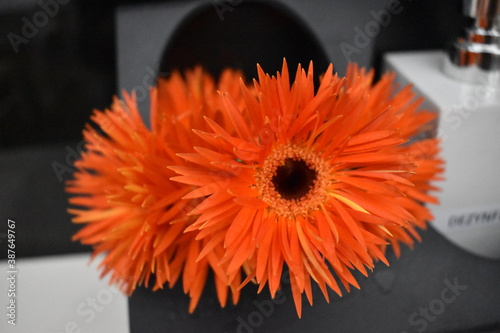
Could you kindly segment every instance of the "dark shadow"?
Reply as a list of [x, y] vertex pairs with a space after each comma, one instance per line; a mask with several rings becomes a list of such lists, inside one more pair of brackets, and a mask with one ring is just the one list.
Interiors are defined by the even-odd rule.
[[274, 74], [281, 69], [283, 58], [286, 57], [290, 70], [293, 75], [299, 62], [306, 68], [313, 59], [316, 78], [325, 71], [329, 63], [326, 55], [316, 38], [306, 25], [293, 13], [285, 7], [276, 3], [253, 2], [249, 3], [243, 2], [236, 6], [216, 7], [217, 2], [200, 6], [179, 27], [167, 44], [160, 66], [160, 73], [166, 75], [174, 69], [182, 70], [201, 64], [216, 78], [224, 68], [230, 67], [242, 70], [248, 81], [257, 76], [256, 63], [260, 64], [266, 73]]

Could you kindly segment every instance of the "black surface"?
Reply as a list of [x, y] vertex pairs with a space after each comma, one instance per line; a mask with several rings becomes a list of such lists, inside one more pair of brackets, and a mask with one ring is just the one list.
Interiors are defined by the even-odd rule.
[[[142, 332], [225, 333], [234, 332], [241, 333], [262, 332], [285, 333], [365, 332], [396, 333], [413, 332], [500, 332], [500, 262], [480, 258], [464, 252], [451, 244], [433, 230], [422, 232], [423, 243], [416, 244], [414, 251], [404, 247], [400, 260], [388, 253], [390, 268], [380, 262], [368, 277], [355, 274], [362, 288], [340, 297], [330, 291], [330, 304], [326, 303], [319, 289], [314, 289], [314, 306], [309, 306], [304, 295], [303, 318], [298, 320], [286, 276], [283, 280], [283, 292], [272, 306], [267, 288], [257, 296], [255, 285], [248, 285], [243, 291], [239, 304], [221, 309], [216, 299], [215, 291], [210, 280], [197, 309], [191, 316], [187, 313], [188, 297], [184, 295], [180, 283], [171, 290], [167, 289], [155, 292], [141, 288], [135, 291], [129, 302], [131, 333]], [[419, 313], [422, 309], [429, 309], [429, 320]], [[449, 284], [457, 286], [455, 296], [449, 288]]]
[[36, 146], [11, 149], [0, 153], [0, 215], [2, 220], [0, 224], [0, 258], [7, 258], [7, 243], [4, 237], [7, 233], [7, 219], [15, 220], [16, 224], [16, 258], [34, 256], [90, 251], [90, 248], [71, 241], [71, 237], [81, 227], [70, 222], [70, 215], [65, 212], [69, 206], [67, 200], [68, 196], [64, 191], [64, 181], [70, 178], [73, 167], [73, 163], [78, 156], [78, 151], [83, 146], [77, 142], [69, 142], [65, 144], [56, 144], [48, 146]]
[[[114, 84], [115, 80], [113, 30], [113, 7], [101, 4], [100, 10], [96, 10], [96, 4], [88, 4], [84, 1], [73, 0], [57, 7], [50, 7], [50, 15], [39, 5], [48, 1], [24, 0], [20, 4], [14, 5], [18, 0], [1, 0], [0, 6], [0, 149], [11, 147], [76, 140], [81, 137], [81, 130], [91, 114], [93, 108], [106, 108], [111, 102], [112, 96], [116, 91]], [[24, 40], [21, 44], [11, 43], [8, 37], [10, 33]], [[36, 26], [34, 18], [47, 17], [46, 22], [41, 21]]]

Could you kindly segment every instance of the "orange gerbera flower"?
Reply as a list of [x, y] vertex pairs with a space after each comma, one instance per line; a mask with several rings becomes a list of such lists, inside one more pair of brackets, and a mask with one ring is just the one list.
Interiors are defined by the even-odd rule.
[[[155, 289], [161, 288], [168, 282], [171, 288], [182, 274], [184, 291], [191, 296], [190, 313], [195, 308], [203, 289], [209, 269], [214, 270], [216, 287], [221, 306], [225, 305], [229, 286], [233, 293], [233, 303], [238, 301], [240, 280], [239, 272], [230, 283], [227, 278], [224, 265], [218, 265], [224, 253], [222, 243], [214, 244], [208, 237], [198, 241], [199, 232], [184, 233], [187, 226], [195, 220], [186, 214], [194, 208], [194, 200], [181, 200], [182, 197], [193, 190], [193, 186], [171, 181], [175, 173], [166, 167], [170, 165], [183, 165], [184, 160], [177, 156], [176, 152], [194, 152], [193, 147], [204, 142], [192, 132], [192, 128], [208, 128], [203, 120], [202, 114], [224, 123], [224, 116], [220, 111], [222, 104], [216, 89], [230, 92], [238, 100], [239, 94], [239, 72], [227, 71], [222, 74], [218, 85], [200, 68], [187, 72], [185, 80], [179, 73], [174, 73], [167, 79], [160, 79], [158, 87], [151, 91], [151, 130], [144, 125], [137, 108], [134, 96], [125, 95], [124, 101], [115, 99], [111, 109], [104, 112], [96, 111], [92, 118], [104, 134], [88, 125], [84, 131], [86, 151], [75, 165], [77, 169], [72, 180], [67, 183], [67, 191], [75, 195], [69, 201], [77, 207], [68, 210], [74, 215], [73, 222], [86, 225], [72, 238], [94, 247], [94, 256], [103, 253], [105, 257], [100, 265], [103, 275], [111, 274], [110, 282], [118, 285], [130, 295], [137, 285], [147, 285], [155, 274]], [[203, 248], [211, 250], [201, 259], [197, 260]]]
[[426, 130], [426, 126], [434, 117], [433, 113], [416, 111], [419, 104], [408, 87], [395, 95], [392, 76], [386, 74], [376, 85], [372, 84], [373, 72], [366, 72], [351, 64], [346, 79], [332, 74], [332, 65], [327, 69], [316, 94], [314, 90], [312, 62], [307, 73], [299, 66], [292, 86], [285, 61], [281, 72], [271, 78], [258, 66], [258, 80], [254, 84], [258, 97], [242, 84], [241, 91], [245, 104], [241, 105], [228, 93], [222, 93], [224, 122], [212, 117], [205, 117], [210, 129], [196, 132], [205, 142], [204, 148], [197, 148], [196, 153], [180, 154], [189, 165], [171, 168], [180, 175], [173, 180], [198, 187], [186, 196], [203, 200], [190, 214], [198, 218], [186, 229], [200, 231], [199, 238], [211, 240], [198, 259], [208, 254], [211, 246], [223, 242], [226, 251], [220, 264], [225, 265], [230, 282], [237, 277], [242, 266], [249, 276], [243, 284], [253, 279], [259, 284], [259, 292], [267, 284], [273, 298], [280, 287], [284, 265], [288, 266], [292, 291], [298, 314], [301, 315], [302, 292], [312, 304], [311, 278], [317, 283], [328, 301], [327, 286], [342, 295], [335, 275], [349, 292], [350, 285], [359, 287], [350, 270], [356, 269], [365, 274], [374, 267], [374, 261], [380, 260], [388, 264], [384, 252], [387, 244], [392, 243], [397, 252], [400, 241], [412, 246], [415, 227], [425, 228], [425, 221], [431, 217], [424, 203], [436, 201], [427, 191], [432, 189], [429, 184], [441, 170], [436, 140], [429, 139], [424, 142], [409, 143], [410, 138]]

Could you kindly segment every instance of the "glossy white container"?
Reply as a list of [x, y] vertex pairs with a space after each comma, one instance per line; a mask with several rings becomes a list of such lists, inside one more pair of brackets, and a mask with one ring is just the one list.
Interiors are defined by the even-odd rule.
[[445, 53], [438, 51], [394, 53], [385, 55], [385, 70], [396, 71], [397, 81], [403, 84], [412, 84], [417, 94], [424, 97], [425, 101], [422, 107], [439, 113], [436, 135], [442, 140], [442, 155], [446, 162], [445, 181], [438, 184], [442, 189], [442, 193], [437, 193], [441, 201], [440, 205], [431, 207], [435, 220], [430, 224], [454, 244], [479, 256], [496, 259], [500, 259], [500, 86], [484, 79], [477, 83], [464, 83], [445, 74], [442, 70], [445, 62]]

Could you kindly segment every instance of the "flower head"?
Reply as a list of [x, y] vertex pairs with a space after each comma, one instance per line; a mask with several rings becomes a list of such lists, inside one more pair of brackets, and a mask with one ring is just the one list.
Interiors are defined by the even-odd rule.
[[[291, 85], [287, 65], [284, 61], [282, 71], [272, 78], [258, 66], [259, 76], [253, 86], [246, 86], [235, 71], [225, 71], [217, 84], [200, 68], [163, 78], [151, 92], [151, 130], [145, 126], [138, 112], [134, 96], [125, 94], [124, 101], [115, 100], [110, 110], [95, 112], [92, 118], [100, 130], [88, 125], [84, 131], [86, 150], [76, 165], [75, 178], [67, 183], [67, 191], [71, 193], [73, 222], [85, 225], [73, 238], [94, 247], [94, 255], [103, 254], [102, 272], [130, 295], [138, 284], [148, 286], [154, 274], [154, 290], [167, 284], [171, 287], [181, 278], [185, 292], [191, 296], [190, 311], [194, 310], [203, 290], [208, 273], [213, 270], [219, 302], [224, 306], [230, 289], [235, 304], [238, 300], [239, 289], [252, 280], [259, 285], [259, 292], [267, 285], [273, 297], [281, 286], [281, 277], [286, 266], [289, 270], [292, 293], [300, 317], [303, 292], [312, 304], [312, 281], [316, 282], [328, 300], [327, 286], [341, 296], [340, 282], [348, 292], [351, 286], [359, 287], [351, 271], [358, 270], [366, 276], [378, 260], [388, 264], [385, 253], [389, 244], [399, 257], [401, 243], [411, 246], [419, 239], [417, 228], [424, 228], [432, 217], [424, 204], [438, 202], [429, 192], [435, 190], [431, 182], [438, 179], [442, 169], [437, 139], [413, 139], [427, 133], [435, 114], [417, 110], [419, 102], [407, 87], [396, 93], [392, 75], [386, 75], [374, 85], [373, 74], [350, 64], [346, 78], [340, 78], [328, 68], [316, 93], [314, 88], [312, 63], [307, 72], [299, 66]], [[242, 272], [247, 275], [242, 283]]]
[[[162, 288], [167, 282], [171, 288], [182, 275], [184, 291], [191, 296], [190, 312], [194, 310], [204, 287], [209, 269], [214, 272], [217, 291], [221, 305], [225, 305], [229, 287], [233, 293], [233, 303], [238, 301], [239, 272], [230, 283], [222, 265], [218, 265], [224, 254], [222, 243], [215, 243], [208, 238], [198, 239], [200, 232], [185, 233], [185, 229], [196, 219], [186, 214], [196, 206], [195, 200], [182, 200], [194, 187], [169, 180], [176, 174], [168, 166], [185, 164], [184, 160], [177, 156], [178, 151], [195, 153], [193, 148], [204, 141], [192, 132], [192, 128], [208, 129], [201, 116], [208, 116], [223, 123], [225, 115], [221, 113], [222, 105], [216, 89], [230, 91], [237, 100], [239, 96], [239, 73], [232, 71], [224, 71], [217, 85], [200, 67], [185, 73], [185, 79], [178, 73], [174, 73], [167, 79], [160, 79], [158, 86], [151, 91], [151, 130], [145, 126], [137, 109], [135, 97], [125, 94], [124, 102], [115, 98], [111, 110], [93, 112], [92, 120], [99, 126], [100, 132], [88, 124], [84, 132], [86, 150], [75, 164], [77, 169], [72, 180], [67, 183], [67, 191], [73, 195], [69, 202], [75, 206], [68, 211], [74, 215], [73, 222], [85, 225], [73, 238], [94, 247], [94, 255], [105, 254], [100, 266], [104, 275], [111, 274], [110, 282], [115, 283], [130, 295], [138, 284], [147, 286], [155, 275], [155, 289]], [[198, 258], [203, 249], [211, 249], [202, 258]]]
[[[281, 72], [272, 78], [258, 67], [258, 81], [254, 81], [255, 92], [241, 84], [242, 103], [229, 93], [220, 93], [224, 107], [220, 118], [205, 116], [208, 129], [195, 131], [205, 143], [193, 152], [178, 155], [186, 161], [185, 165], [170, 168], [180, 174], [172, 180], [195, 187], [185, 198], [198, 198], [200, 202], [189, 215], [196, 218], [186, 231], [199, 231], [198, 239], [210, 239], [211, 246], [218, 242], [226, 249], [220, 264], [225, 265], [229, 281], [233, 281], [243, 267], [248, 276], [244, 283], [254, 279], [262, 291], [267, 284], [273, 298], [280, 286], [284, 265], [288, 266], [293, 296], [300, 317], [303, 292], [312, 304], [312, 279], [316, 282], [328, 300], [326, 285], [341, 295], [338, 279], [349, 292], [350, 286], [359, 287], [350, 270], [356, 269], [366, 275], [378, 259], [386, 263], [385, 248], [390, 243], [399, 254], [399, 242], [413, 245], [413, 238], [418, 238], [415, 227], [424, 228], [427, 219], [431, 217], [424, 203], [437, 201], [427, 192], [433, 189], [430, 184], [441, 170], [437, 141], [432, 139], [413, 143], [409, 139], [427, 130], [426, 126], [435, 117], [431, 112], [417, 111], [418, 103], [408, 87], [396, 94], [392, 75], [385, 75], [378, 83], [373, 84], [373, 72], [367, 72], [351, 64], [346, 79], [332, 74], [332, 65], [327, 70], [316, 93], [314, 89], [312, 62], [307, 72], [299, 66], [292, 86], [285, 61]], [[202, 251], [200, 259], [210, 251]]]

